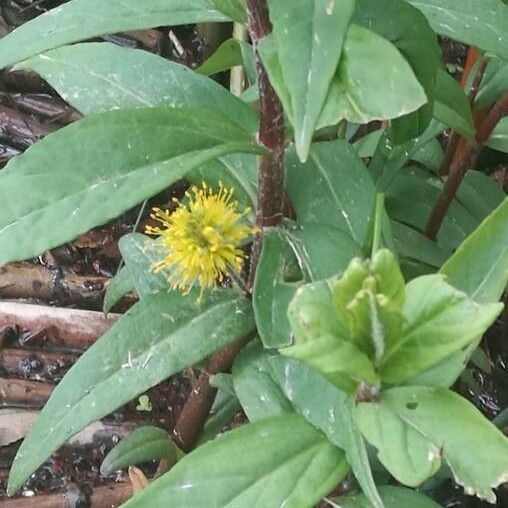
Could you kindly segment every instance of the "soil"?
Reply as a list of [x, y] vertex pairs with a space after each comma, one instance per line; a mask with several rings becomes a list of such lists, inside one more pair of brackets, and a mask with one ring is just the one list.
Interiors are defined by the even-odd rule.
[[[117, 242], [121, 236], [134, 230], [135, 224], [144, 224], [148, 220], [146, 213], [140, 217], [140, 207], [136, 207], [115, 220], [37, 258], [14, 268], [20, 275], [19, 281], [0, 288], [0, 298], [19, 298], [49, 305], [96, 310], [101, 310], [105, 282], [118, 270], [120, 259]], [[38, 139], [80, 117], [79, 113], [62, 101], [51, 87], [32, 73], [3, 71], [0, 75], [0, 169], [14, 156], [21, 153]], [[120, 437], [113, 431], [106, 435], [97, 435], [87, 444], [64, 446], [29, 479], [20, 496], [25, 499], [50, 493], [72, 493], [73, 506], [89, 506], [93, 488], [127, 480], [124, 473], [105, 478], [100, 475], [99, 468], [104, 457]], [[23, 330], [8, 328], [0, 331], [0, 379], [36, 381], [51, 389], [62, 377], [78, 356], [75, 352], [54, 345], [41, 330]], [[493, 418], [508, 405], [508, 351], [506, 330], [500, 321], [489, 333], [482, 346], [491, 365], [487, 372], [473, 364], [456, 388], [476, 404], [489, 418]], [[116, 44], [144, 49], [194, 67], [202, 60], [208, 48], [194, 26], [166, 27], [126, 34], [114, 34], [101, 38]], [[159, 426], [171, 432], [189, 389], [188, 372], [171, 378], [147, 392], [152, 408], [150, 412], [137, 410], [137, 400], [129, 403], [104, 419], [104, 424], [117, 426], [150, 424]], [[60, 1], [2, 0], [0, 4], [0, 37], [46, 10], [64, 2]], [[453, 76], [459, 77], [464, 63], [466, 46], [441, 37], [444, 60]], [[439, 504], [450, 507], [461, 506], [474, 507], [485, 506], [479, 501], [466, 497], [450, 482], [444, 482], [439, 491]], [[0, 448], [0, 505], [4, 496], [9, 468], [20, 442]], [[174, 196], [181, 196], [187, 185], [184, 180], [152, 200], [151, 204], [166, 204]], [[83, 286], [70, 291], [65, 276], [82, 277]], [[39, 269], [51, 274], [51, 288], [45, 288], [45, 277], [32, 278]], [[498, 506], [508, 506], [507, 490], [500, 488]], [[133, 298], [124, 300], [112, 311], [123, 312], [133, 303]], [[153, 475], [157, 464], [152, 463], [141, 466], [147, 475]], [[7, 361], [1, 351], [15, 351], [17, 360]], [[29, 280], [29, 285], [21, 277], [22, 272]], [[40, 407], [40, 401], [35, 401], [32, 407]], [[173, 43], [175, 36], [180, 45]]]

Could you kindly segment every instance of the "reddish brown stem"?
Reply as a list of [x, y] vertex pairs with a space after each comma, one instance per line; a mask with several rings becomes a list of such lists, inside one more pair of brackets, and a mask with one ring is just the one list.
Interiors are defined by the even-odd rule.
[[508, 91], [498, 101], [490, 110], [482, 123], [478, 129], [476, 135], [475, 143], [470, 145], [469, 147], [458, 160], [451, 165], [448, 177], [445, 183], [442, 191], [430, 216], [425, 229], [425, 235], [430, 239], [435, 240], [448, 209], [452, 202], [467, 170], [471, 167], [475, 165], [478, 155], [498, 123], [508, 112]]

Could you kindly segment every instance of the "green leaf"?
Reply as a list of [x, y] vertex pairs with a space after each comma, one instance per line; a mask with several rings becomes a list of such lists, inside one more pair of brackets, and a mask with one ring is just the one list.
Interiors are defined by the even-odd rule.
[[[416, 491], [400, 487], [386, 485], [379, 487], [379, 493], [384, 504], [385, 508], [438, 508], [441, 506], [431, 499]], [[344, 496], [335, 499], [334, 502], [342, 508], [370, 508], [372, 506], [366, 496], [362, 494], [356, 494], [358, 495]]]
[[287, 155], [287, 189], [290, 200], [295, 209], [298, 224], [313, 223], [330, 226], [347, 232], [359, 246], [365, 242], [369, 224], [369, 218], [374, 206], [375, 188], [367, 169], [359, 158], [350, 144], [344, 141], [313, 144], [309, 160], [303, 164], [298, 161], [294, 153], [290, 151]]
[[436, 32], [469, 45], [475, 46], [508, 59], [508, 38], [505, 30], [508, 25], [508, 7], [500, 0], [407, 0], [423, 12]]
[[257, 128], [257, 119], [254, 111], [220, 85], [205, 76], [201, 75], [182, 65], [144, 51], [122, 47], [107, 43], [83, 43], [56, 49], [34, 57], [20, 64], [17, 68], [28, 69], [36, 72], [46, 80], [69, 103], [84, 114], [98, 113], [121, 108], [159, 106], [204, 106], [218, 111], [247, 130], [254, 132]]
[[329, 87], [337, 67], [348, 28], [355, 4], [355, 0], [343, 0], [339, 2], [324, 0], [293, 0], [290, 7], [284, 2], [277, 0], [268, 0], [269, 9], [281, 68], [281, 75], [289, 95], [289, 103], [284, 104], [286, 111], [294, 126], [296, 151], [300, 160], [304, 162], [308, 156], [313, 134], [326, 99]]
[[486, 144], [491, 148], [507, 153], [508, 153], [508, 117], [506, 116], [502, 118], [495, 128], [491, 135]]
[[494, 212], [485, 219], [448, 260], [441, 269], [441, 273], [447, 276], [450, 284], [468, 294], [472, 300], [482, 303], [489, 303], [498, 301], [502, 294], [508, 282], [508, 230], [506, 226], [508, 222], [508, 199], [505, 199]]
[[[148, 197], [159, 192], [194, 168], [225, 153], [239, 151], [253, 152], [258, 150], [247, 133], [215, 111], [188, 107], [170, 108], [161, 107], [114, 111], [88, 117], [51, 134], [11, 161], [0, 173], [0, 242], [3, 246], [0, 255], [0, 264], [37, 255], [44, 250], [61, 244], [99, 224], [103, 224]], [[28, 228], [32, 234], [25, 234]]]
[[436, 73], [441, 61], [440, 57], [441, 53], [436, 36], [423, 14], [404, 0], [357, 0], [355, 13], [353, 21], [375, 32], [389, 41], [396, 46], [409, 63], [424, 90], [429, 102], [413, 113], [394, 120], [391, 127], [391, 134], [399, 144], [422, 134], [425, 130], [432, 118], [433, 101], [435, 87]]
[[246, 9], [245, 0], [208, 0], [208, 2], [214, 6], [218, 10], [226, 15], [234, 21], [241, 23], [244, 23], [246, 20]]
[[362, 426], [369, 430], [378, 426], [380, 431], [385, 422], [384, 413], [390, 413], [393, 419], [398, 418], [402, 426], [400, 431], [390, 435], [390, 439], [382, 443], [374, 443], [364, 431], [364, 434], [376, 447], [380, 446], [383, 453], [392, 454], [395, 440], [403, 437], [403, 432], [417, 433], [426, 441], [434, 446], [439, 457], [440, 453], [452, 470], [455, 481], [464, 487], [466, 494], [475, 495], [494, 504], [497, 497], [491, 489], [506, 481], [508, 474], [508, 439], [471, 404], [453, 392], [443, 389], [412, 386], [414, 387], [395, 388], [384, 393], [380, 403], [362, 403], [357, 406], [358, 416]]
[[[331, 384], [315, 370], [300, 362], [279, 356], [271, 356], [266, 357], [271, 367], [271, 373], [287, 397], [301, 414], [311, 423], [325, 433], [328, 438], [332, 443], [345, 450], [347, 461], [351, 465], [356, 478], [372, 504], [376, 508], [383, 508], [383, 503], [380, 498], [373, 478], [364, 442], [357, 425], [353, 398]], [[318, 392], [320, 397], [315, 397]]]
[[240, 43], [237, 39], [231, 38], [223, 42], [211, 56], [196, 69], [196, 71], [207, 76], [228, 70], [235, 66], [242, 65], [243, 61]]
[[301, 284], [301, 276], [294, 278], [294, 271], [299, 272], [293, 251], [277, 228], [264, 230], [262, 249], [255, 277], [253, 289], [253, 305], [258, 331], [265, 348], [277, 348], [287, 346], [291, 343], [291, 334], [287, 314], [287, 308], [296, 291]]
[[497, 57], [493, 57], [488, 62], [482, 82], [476, 98], [475, 105], [477, 108], [488, 107], [497, 101], [504, 92], [508, 91], [508, 62]]
[[269, 416], [294, 413], [294, 408], [272, 376], [272, 369], [268, 360], [273, 353], [265, 351], [258, 342], [253, 341], [244, 348], [235, 360], [232, 371], [235, 391], [248, 418], [251, 421]]
[[469, 101], [464, 91], [458, 82], [444, 70], [440, 68], [437, 74], [437, 78], [435, 94], [434, 117], [440, 122], [446, 126], [451, 128], [469, 140], [473, 139], [475, 130]]
[[232, 290], [216, 290], [199, 305], [196, 300], [197, 292], [184, 296], [177, 292], [148, 295], [133, 307], [90, 348], [80, 358], [56, 388], [22, 444], [14, 461], [9, 478], [8, 492], [12, 494], [18, 490], [34, 470], [38, 467], [61, 445], [73, 435], [90, 423], [101, 418], [171, 375], [202, 360], [214, 351], [252, 332], [254, 325], [250, 302]]
[[[138, 0], [110, 0], [106, 3], [102, 0], [72, 0], [41, 15], [22, 25], [0, 41], [0, 67], [4, 67], [56, 47], [105, 34], [167, 25], [171, 26], [185, 24], [216, 21], [227, 21], [227, 17], [216, 9], [208, 0], [145, 0], [141, 9]], [[100, 12], [100, 16], [93, 15]]]
[[107, 476], [120, 469], [152, 460], [167, 458], [173, 462], [176, 461], [176, 447], [165, 430], [152, 426], [143, 426], [136, 429], [117, 444], [106, 456], [101, 464], [100, 471], [102, 475]]
[[125, 267], [120, 268], [112, 279], [108, 283], [104, 297], [103, 307], [103, 311], [106, 315], [122, 297], [129, 292], [134, 289], [135, 285], [129, 270]]
[[169, 285], [164, 272], [154, 273], [151, 269], [153, 263], [161, 257], [157, 242], [144, 235], [137, 233], [132, 233], [123, 236], [119, 241], [118, 245], [127, 269], [131, 273], [131, 278], [140, 297], [142, 298], [150, 294], [169, 290]]
[[393, 384], [401, 383], [429, 368], [456, 351], [466, 346], [484, 333], [494, 321], [503, 308], [502, 304], [479, 304], [470, 299], [467, 295], [446, 283], [443, 275], [438, 274], [419, 277], [406, 285], [406, 299], [403, 312], [404, 318], [404, 329], [399, 341], [387, 346], [383, 359], [382, 378], [385, 382]]
[[212, 508], [238, 508], [256, 504], [260, 506], [290, 506], [296, 508], [307, 508], [313, 505], [342, 479], [347, 470], [342, 451], [330, 444], [323, 435], [297, 415], [284, 415], [272, 417], [242, 426], [199, 448], [178, 462], [170, 471], [141, 491], [133, 498], [124, 504], [124, 508], [158, 508], [170, 502], [172, 507], [206, 506]]
[[213, 405], [210, 411], [210, 414], [204, 426], [197, 445], [200, 446], [206, 442], [213, 439], [224, 430], [231, 421], [235, 415], [241, 408], [240, 404], [236, 396], [223, 389], [219, 389]]
[[333, 295], [330, 285], [326, 280], [306, 285], [299, 289], [289, 307], [288, 315], [295, 339], [294, 345], [281, 350], [282, 354], [302, 361], [313, 367], [323, 374], [330, 382], [347, 391], [354, 391], [359, 381], [362, 380], [370, 384], [376, 384], [378, 379], [368, 355], [351, 339], [351, 333], [347, 327], [347, 323], [341, 322], [333, 301]]
[[343, 119], [357, 123], [367, 123], [373, 120], [386, 120], [401, 117], [418, 109], [428, 101], [426, 94], [407, 61], [393, 44], [372, 31], [357, 25], [351, 25], [344, 46], [343, 54], [333, 81], [318, 126], [334, 125]]

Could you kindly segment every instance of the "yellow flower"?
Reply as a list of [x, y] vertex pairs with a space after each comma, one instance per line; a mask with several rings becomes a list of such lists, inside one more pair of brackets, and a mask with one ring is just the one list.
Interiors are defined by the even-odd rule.
[[221, 182], [219, 191], [216, 193], [203, 182], [201, 188], [194, 186], [186, 194], [188, 201], [180, 204], [173, 213], [154, 207], [151, 217], [161, 223], [162, 227], [147, 226], [146, 233], [160, 236], [160, 250], [164, 257], [152, 265], [152, 271], [157, 272], [169, 269], [168, 282], [172, 288], [188, 293], [197, 283], [201, 288], [201, 297], [204, 289], [213, 287], [222, 280], [228, 271], [239, 272], [243, 265], [244, 253], [238, 246], [254, 231], [253, 227], [244, 223], [243, 219], [251, 211], [247, 209], [241, 213], [237, 212], [238, 203], [232, 199], [233, 189], [225, 189]]

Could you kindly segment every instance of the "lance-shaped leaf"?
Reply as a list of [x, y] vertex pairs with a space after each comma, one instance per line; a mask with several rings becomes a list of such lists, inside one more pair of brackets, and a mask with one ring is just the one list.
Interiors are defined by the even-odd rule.
[[124, 504], [124, 508], [158, 508], [170, 502], [173, 508], [182, 508], [192, 506], [206, 506], [212, 508], [241, 508], [256, 504], [267, 507], [286, 506], [297, 508], [306, 508], [313, 505], [342, 479], [348, 469], [343, 452], [329, 443], [323, 435], [298, 415], [281, 415], [260, 420], [251, 424], [244, 425], [200, 447], [177, 463], [171, 470]]
[[407, 0], [413, 5], [422, 11], [429, 21], [433, 29], [438, 33], [467, 44], [475, 46], [508, 59], [508, 37], [506, 28], [508, 24], [508, 6], [504, 4], [502, 0]]
[[[379, 403], [361, 403], [357, 408], [360, 424], [366, 438], [384, 454], [397, 463], [397, 454], [402, 450], [392, 445], [401, 440], [406, 432], [415, 432], [435, 447], [450, 467], [456, 482], [463, 486], [467, 494], [476, 496], [495, 504], [496, 497], [492, 489], [508, 479], [508, 439], [471, 404], [457, 394], [445, 389], [412, 386], [392, 389], [384, 393]], [[404, 427], [390, 435], [390, 439], [377, 440], [375, 436], [383, 431], [385, 411], [390, 413], [389, 419], [398, 418]], [[429, 461], [433, 458], [429, 454]]]
[[250, 139], [250, 134], [212, 110], [183, 107], [177, 108], [161, 107], [113, 111], [88, 117], [50, 135], [11, 161], [0, 174], [0, 264], [37, 255], [44, 250], [64, 243], [95, 226], [106, 222], [148, 197], [160, 191], [184, 175], [187, 171], [228, 152], [255, 151], [259, 149]]
[[[293, 0], [289, 9], [287, 3], [276, 0], [269, 0], [268, 2], [283, 80], [288, 91], [290, 103], [284, 105], [295, 129], [295, 137], [296, 151], [300, 160], [305, 161], [308, 156], [313, 133], [323, 106], [342, 51], [344, 41], [355, 4], [355, 0]], [[291, 109], [287, 110], [289, 104]]]
[[9, 478], [8, 493], [15, 493], [24, 482], [57, 448], [90, 423], [101, 418], [171, 375], [204, 359], [215, 350], [251, 333], [254, 327], [253, 317], [250, 302], [232, 290], [219, 290], [205, 297], [202, 303], [197, 303], [195, 291], [186, 297], [177, 292], [148, 295], [133, 307], [90, 348], [69, 371], [54, 391], [46, 405], [23, 442], [14, 461]]
[[478, 227], [460, 246], [457, 250], [443, 266], [440, 272], [448, 277], [450, 284], [466, 293], [475, 301], [482, 303], [497, 302], [501, 296], [508, 282], [508, 199], [505, 199], [495, 211], [484, 220]]
[[[72, 0], [41, 15], [22, 25], [0, 41], [0, 67], [4, 67], [56, 47], [105, 34], [168, 25], [175, 25], [214, 21], [227, 21], [228, 17], [221, 12], [209, 0], [144, 0], [142, 4], [137, 0]], [[100, 16], [93, 15], [100, 12]]]
[[383, 358], [382, 379], [389, 383], [401, 383], [422, 372], [470, 343], [483, 334], [501, 312], [503, 305], [499, 303], [487, 304], [479, 304], [470, 299], [467, 295], [446, 283], [443, 275], [438, 274], [419, 277], [410, 282], [406, 287], [406, 299], [403, 312], [404, 320], [404, 328], [399, 341], [389, 344]]
[[417, 9], [404, 0], [356, 0], [356, 7], [353, 22], [374, 31], [395, 45], [410, 64], [424, 90], [429, 102], [413, 113], [392, 121], [391, 132], [392, 136], [399, 144], [423, 134], [432, 118], [436, 73], [441, 63], [441, 53], [435, 32], [431, 28], [424, 15]]
[[408, 62], [394, 45], [374, 32], [358, 25], [351, 24], [344, 44], [343, 55], [330, 88], [328, 96], [319, 121], [320, 126], [333, 125], [343, 119], [357, 123], [367, 123], [373, 120], [386, 120], [401, 117], [418, 109], [429, 100]]
[[216, 9], [227, 15], [228, 17], [237, 22], [242, 23], [246, 21], [246, 7], [245, 0], [208, 0], [209, 3], [216, 7]]
[[152, 460], [167, 458], [172, 462], [176, 462], [177, 452], [177, 448], [166, 431], [160, 428], [152, 426], [143, 426], [136, 429], [130, 434], [122, 439], [106, 456], [101, 465], [100, 470], [102, 475], [111, 475], [114, 471]]
[[142, 50], [124, 48], [108, 43], [81, 43], [52, 50], [24, 61], [17, 68], [33, 70], [42, 77], [69, 103], [84, 114], [98, 113], [121, 108], [159, 106], [204, 106], [218, 111], [247, 130], [254, 132], [257, 127], [257, 119], [254, 110], [231, 94], [223, 87], [209, 78], [193, 71], [187, 67]]

